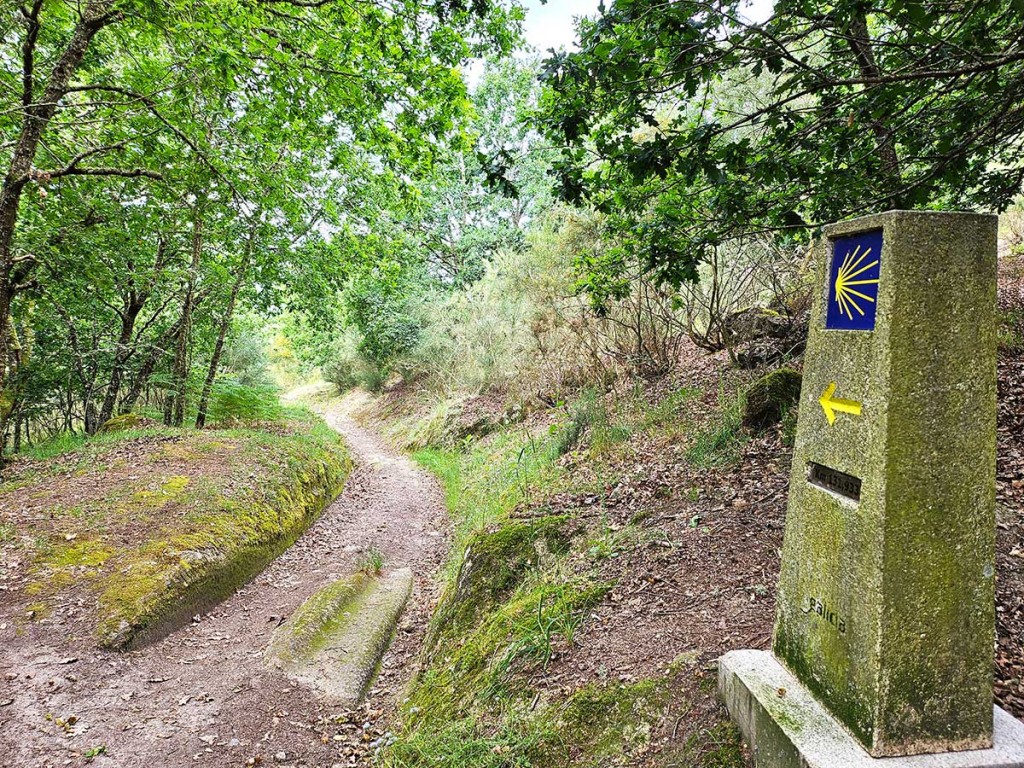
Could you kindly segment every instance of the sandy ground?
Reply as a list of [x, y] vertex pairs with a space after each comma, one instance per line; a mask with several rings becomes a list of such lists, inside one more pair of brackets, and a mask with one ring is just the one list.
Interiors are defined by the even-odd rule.
[[[326, 413], [327, 421], [346, 438], [358, 465], [340, 496], [298, 542], [235, 595], [165, 639], [140, 650], [123, 654], [100, 651], [82, 641], [72, 641], [59, 624], [25, 626], [0, 605], [0, 765], [15, 768], [92, 765], [154, 768], [188, 766], [343, 766], [363, 764], [383, 735], [380, 723], [392, 708], [410, 672], [434, 599], [434, 578], [446, 551], [443, 499], [433, 479], [336, 408]], [[413, 596], [366, 706], [355, 712], [340, 711], [266, 666], [263, 657], [273, 631], [308, 596], [331, 580], [355, 571], [362, 554], [372, 545], [384, 554], [386, 571], [408, 565], [416, 575]]]

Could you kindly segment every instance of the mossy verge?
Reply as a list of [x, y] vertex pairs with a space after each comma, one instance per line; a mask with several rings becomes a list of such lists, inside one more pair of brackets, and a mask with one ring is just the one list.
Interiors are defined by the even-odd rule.
[[96, 632], [100, 646], [113, 649], [128, 649], [161, 637], [187, 621], [191, 616], [223, 600], [289, 547], [339, 493], [351, 467], [347, 458], [325, 451], [290, 469], [275, 490], [234, 499], [218, 495], [210, 508], [193, 517], [193, 531], [143, 545], [134, 561], [103, 579], [99, 602], [101, 616]]
[[[100, 646], [122, 650], [157, 638], [233, 592], [285, 549], [310, 525], [340, 490], [352, 465], [339, 435], [306, 410], [290, 409], [285, 420], [259, 429], [177, 430], [161, 427], [105, 433], [11, 465], [12, 481], [0, 490], [8, 512], [1, 521], [0, 555], [14, 549], [27, 566], [25, 621], [46, 621], [62, 601], [72, 599], [87, 607], [69, 631], [94, 633]], [[28, 517], [17, 511], [30, 506], [41, 511]]]
[[[548, 690], [530, 704], [492, 703], [467, 710], [446, 711], [444, 716], [424, 718], [404, 727], [395, 743], [381, 755], [380, 763], [387, 768], [412, 768], [416, 766], [507, 768], [563, 768], [568, 765], [590, 768], [637, 765], [656, 766], [689, 766], [693, 768], [745, 768], [746, 761], [739, 732], [717, 709], [694, 703], [706, 676], [691, 658], [673, 665], [661, 676], [631, 683], [595, 681], [566, 694]], [[680, 730], [686, 735], [659, 752], [657, 747], [676, 731], [687, 713], [694, 714]], [[424, 706], [421, 698], [406, 706], [406, 713]]]
[[436, 646], [442, 633], [451, 637], [459, 636], [476, 622], [483, 614], [497, 605], [518, 586], [529, 569], [538, 565], [544, 557], [562, 554], [569, 548], [568, 519], [562, 515], [526, 521], [513, 521], [471, 537], [462, 555], [456, 578], [450, 583], [434, 617], [426, 645], [428, 649]]
[[554, 651], [556, 643], [568, 644], [585, 616], [611, 588], [607, 584], [553, 583], [538, 580], [524, 585], [507, 601], [486, 614], [479, 626], [463, 635], [446, 635], [438, 647], [434, 661], [416, 681], [409, 694], [405, 720], [411, 727], [435, 727], [451, 719], [490, 709], [526, 706], [528, 697], [522, 678], [523, 674], [546, 666]]
[[[695, 768], [742, 768], [745, 763], [740, 740], [707, 684], [711, 678], [697, 652], [644, 680], [613, 681], [599, 670], [592, 677], [572, 672], [579, 638], [612, 585], [602, 578], [598, 563], [628, 544], [632, 531], [612, 536], [595, 517], [544, 514], [552, 496], [583, 485], [564, 469], [563, 448], [582, 452], [584, 438], [589, 440], [588, 458], [596, 464], [608, 457], [625, 430], [602, 438], [596, 424], [612, 424], [611, 416], [593, 417], [596, 401], [565, 414], [570, 421], [551, 424], [546, 433], [502, 430], [481, 442], [467, 442], [458, 450], [419, 451], [415, 457], [441, 478], [456, 532], [456, 545], [444, 576], [444, 593], [432, 619], [419, 670], [405, 694], [393, 743], [379, 751], [378, 763], [386, 768], [463, 768], [562, 768], [566, 766], [685, 765]], [[721, 425], [699, 437], [688, 458], [698, 463], [717, 464], [730, 461], [743, 441], [738, 396], [727, 396], [723, 388]], [[639, 428], [665, 431], [663, 425], [636, 421]], [[685, 402], [697, 396], [687, 392]]]

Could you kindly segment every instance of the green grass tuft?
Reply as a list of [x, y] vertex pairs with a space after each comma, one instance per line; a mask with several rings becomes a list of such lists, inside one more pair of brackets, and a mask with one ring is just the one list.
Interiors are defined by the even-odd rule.
[[86, 442], [88, 436], [78, 433], [64, 432], [46, 441], [29, 446], [24, 447], [18, 455], [34, 460], [44, 460], [77, 450]]
[[370, 546], [359, 560], [357, 570], [367, 576], [378, 576], [383, 572], [385, 565], [385, 559], [383, 553], [374, 546]]
[[687, 459], [696, 466], [706, 468], [733, 464], [739, 460], [741, 448], [747, 440], [742, 424], [743, 400], [742, 394], [736, 395], [730, 399], [726, 399], [720, 393], [721, 411], [713, 425], [697, 435], [686, 453]]

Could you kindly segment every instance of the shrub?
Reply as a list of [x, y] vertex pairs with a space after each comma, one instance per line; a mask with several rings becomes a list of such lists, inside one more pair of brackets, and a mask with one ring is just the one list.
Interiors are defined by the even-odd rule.
[[357, 570], [361, 573], [367, 576], [380, 576], [385, 566], [385, 559], [383, 553], [374, 546], [370, 546], [359, 560]]
[[275, 421], [281, 417], [282, 410], [277, 389], [272, 386], [246, 386], [231, 378], [223, 378], [215, 382], [211, 395], [210, 412], [211, 421], [224, 426]]
[[688, 460], [695, 465], [701, 467], [708, 467], [726, 465], [738, 460], [741, 448], [746, 439], [742, 429], [742, 417], [744, 398], [741, 394], [728, 400], [723, 393], [719, 393], [721, 411], [715, 423], [705, 430], [698, 434], [686, 454]]
[[344, 295], [349, 323], [361, 333], [356, 349], [368, 360], [380, 367], [405, 354], [415, 347], [419, 340], [420, 326], [418, 319], [411, 314], [409, 300], [415, 289], [403, 282], [391, 282], [376, 274], [361, 276], [350, 283]]
[[1024, 351], [1024, 309], [1018, 308], [999, 312], [999, 323], [997, 329], [997, 340], [1000, 350], [1010, 354], [1018, 354]]
[[266, 321], [251, 315], [240, 315], [232, 322], [232, 332], [224, 349], [222, 363], [223, 369], [242, 385], [249, 387], [267, 387], [272, 381], [269, 370], [270, 360], [267, 350], [267, 341], [264, 327]]
[[380, 365], [367, 358], [360, 350], [361, 336], [355, 328], [349, 328], [340, 333], [335, 341], [327, 362], [323, 365], [322, 372], [325, 379], [334, 384], [343, 392], [357, 386], [372, 391], [380, 391], [386, 378], [386, 374]]

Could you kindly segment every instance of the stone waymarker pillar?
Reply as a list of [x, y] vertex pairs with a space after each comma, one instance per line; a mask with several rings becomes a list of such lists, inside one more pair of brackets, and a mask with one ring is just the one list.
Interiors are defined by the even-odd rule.
[[[723, 656], [720, 675], [726, 701], [754, 748], [758, 765], [828, 765], [830, 750], [848, 764], [880, 757], [943, 753], [941, 766], [1024, 766], [1024, 725], [999, 710], [993, 710], [996, 361], [996, 216], [896, 211], [830, 226], [818, 251], [817, 293], [812, 314], [791, 476], [773, 653], [741, 651]], [[920, 758], [905, 758], [908, 765], [925, 765]]]

